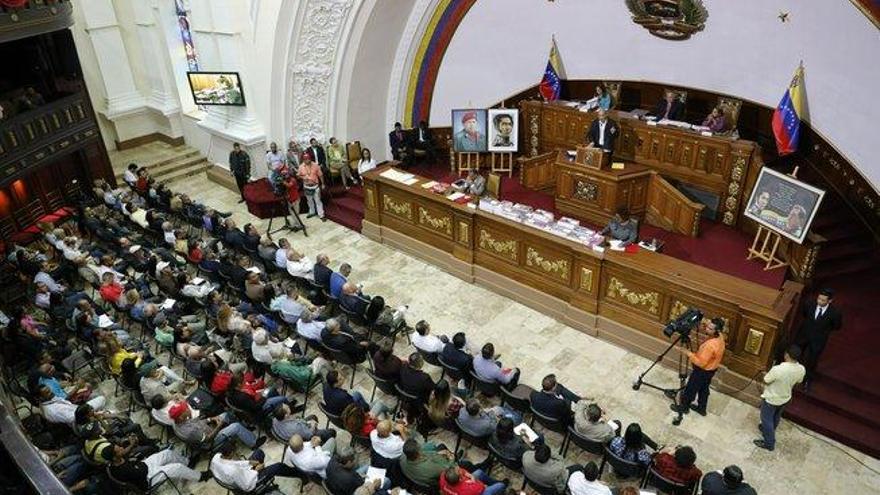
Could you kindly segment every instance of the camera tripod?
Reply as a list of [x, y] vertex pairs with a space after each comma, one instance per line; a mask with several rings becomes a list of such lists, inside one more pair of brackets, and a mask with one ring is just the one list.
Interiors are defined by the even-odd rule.
[[[688, 375], [687, 370], [687, 361], [684, 357], [684, 350], [690, 350], [690, 339], [679, 333], [676, 337], [669, 345], [653, 362], [645, 371], [640, 374], [632, 386], [633, 390], [639, 390], [642, 385], [661, 391], [665, 396], [673, 401], [673, 404], [677, 404], [676, 398], [680, 391], [684, 389]], [[644, 378], [657, 364], [661, 362], [668, 353], [679, 344], [682, 349], [678, 356], [678, 363], [677, 367], [679, 380], [679, 386], [674, 388], [668, 388], [659, 386], [645, 381]], [[679, 425], [683, 418], [683, 414], [679, 408], [676, 418], [672, 421], [673, 425]]]

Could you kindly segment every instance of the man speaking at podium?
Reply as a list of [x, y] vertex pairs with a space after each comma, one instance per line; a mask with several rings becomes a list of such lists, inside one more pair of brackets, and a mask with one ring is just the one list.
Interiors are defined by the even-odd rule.
[[[723, 333], [724, 321], [719, 318], [713, 318], [706, 324], [705, 331], [713, 336], [702, 343], [696, 353], [689, 350], [685, 352], [693, 367], [685, 387], [681, 395], [680, 404], [670, 404], [671, 409], [682, 414], [687, 414], [691, 409], [705, 417], [712, 378], [720, 365], [725, 351], [725, 337]], [[698, 401], [697, 406], [691, 406], [696, 397]]]
[[590, 147], [597, 147], [609, 152], [613, 152], [615, 143], [619, 130], [617, 123], [612, 120], [608, 119], [605, 109], [599, 109], [597, 113], [597, 117], [592, 123], [587, 134], [587, 141]]

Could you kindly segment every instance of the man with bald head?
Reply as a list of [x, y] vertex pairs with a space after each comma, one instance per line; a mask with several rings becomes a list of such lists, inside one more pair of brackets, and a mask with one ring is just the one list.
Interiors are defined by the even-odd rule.
[[607, 117], [607, 112], [600, 108], [597, 113], [597, 117], [591, 124], [586, 139], [590, 147], [597, 147], [609, 152], [613, 152], [616, 139], [619, 133], [619, 128], [617, 123]]
[[283, 456], [283, 465], [290, 467], [294, 467], [304, 472], [319, 475], [322, 479], [326, 478], [326, 469], [336, 448], [335, 438], [331, 438], [324, 442], [316, 435], [311, 437], [310, 441], [304, 441], [300, 435], [294, 433], [288, 442], [289, 449], [286, 449]]
[[370, 434], [371, 447], [373, 451], [384, 459], [393, 460], [399, 458], [403, 452], [403, 444], [409, 436], [407, 428], [402, 423], [394, 423], [390, 420], [386, 419], [379, 422], [376, 427]]

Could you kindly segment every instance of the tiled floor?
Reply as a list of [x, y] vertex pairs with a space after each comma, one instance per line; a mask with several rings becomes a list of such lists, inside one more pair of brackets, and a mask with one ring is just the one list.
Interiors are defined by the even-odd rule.
[[[295, 248], [311, 257], [321, 252], [329, 253], [333, 269], [344, 261], [354, 266], [351, 280], [364, 283], [364, 292], [383, 295], [391, 305], [409, 304], [408, 320], [412, 323], [420, 319], [428, 320], [437, 333], [450, 334], [464, 330], [474, 343], [493, 342], [506, 365], [523, 368], [523, 382], [536, 387], [546, 373], [553, 372], [568, 387], [585, 396], [594, 397], [612, 418], [620, 419], [625, 425], [636, 420], [660, 445], [691, 444], [697, 453], [697, 464], [705, 473], [735, 463], [743, 469], [747, 480], [763, 495], [838, 493], [855, 494], [877, 493], [880, 482], [880, 462], [784, 421], [779, 428], [777, 450], [772, 453], [753, 447], [751, 440], [757, 437], [758, 410], [719, 392], [711, 396], [708, 417], [688, 415], [681, 426], [673, 426], [667, 400], [660, 393], [646, 389], [632, 391], [631, 382], [651, 363], [646, 359], [579, 332], [522, 305], [444, 273], [433, 266], [403, 254], [335, 224], [308, 219], [309, 238], [300, 233], [288, 235]], [[204, 177], [193, 177], [176, 184], [174, 189], [222, 210], [231, 211], [239, 226], [252, 221], [262, 230], [265, 223], [249, 215], [234, 193], [207, 181]], [[673, 371], [653, 370], [651, 380], [671, 386], [676, 379]], [[196, 493], [223, 493], [217, 485], [212, 482], [190, 487]], [[271, 441], [267, 450], [269, 462], [280, 461], [282, 447]], [[369, 392], [372, 385], [365, 373], [359, 372], [356, 387]], [[404, 340], [398, 343], [397, 354], [403, 357], [411, 352]], [[467, 453], [472, 460], [482, 460], [487, 453], [475, 449]], [[281, 480], [282, 490], [287, 494], [298, 483]], [[584, 462], [588, 457], [575, 455], [573, 448], [568, 462]], [[558, 446], [561, 438], [549, 433], [549, 445]], [[435, 377], [439, 377], [439, 369], [429, 369]], [[320, 493], [316, 486], [310, 492]], [[454, 443], [450, 436], [445, 442]]]

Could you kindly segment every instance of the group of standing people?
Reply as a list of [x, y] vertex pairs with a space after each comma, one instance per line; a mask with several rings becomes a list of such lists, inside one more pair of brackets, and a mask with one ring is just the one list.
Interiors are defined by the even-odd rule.
[[[350, 188], [350, 184], [359, 184], [361, 174], [376, 167], [376, 163], [368, 148], [361, 149], [361, 156], [356, 165], [349, 161], [345, 147], [332, 136], [326, 148], [320, 144], [316, 138], [311, 138], [308, 146], [303, 149], [292, 139], [283, 153], [273, 141], [265, 155], [268, 179], [277, 195], [286, 195], [291, 206], [295, 211], [300, 212], [300, 203], [304, 200], [309, 211], [307, 217], [318, 217], [325, 221], [324, 207], [321, 196], [327, 187], [326, 179], [338, 173], [346, 190]], [[245, 201], [244, 186], [251, 180], [252, 166], [250, 155], [244, 151], [239, 143], [234, 143], [229, 156], [229, 166], [241, 195], [240, 203]]]

